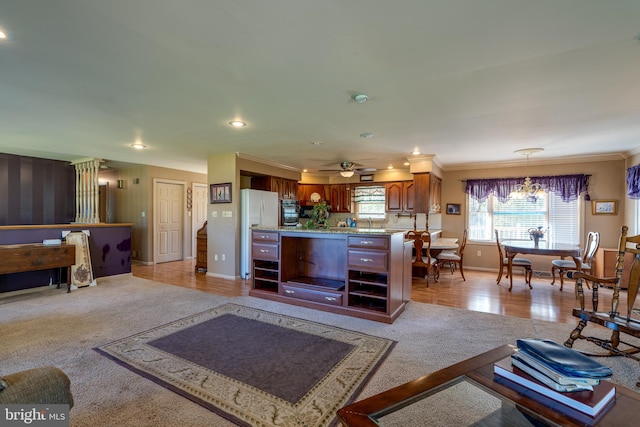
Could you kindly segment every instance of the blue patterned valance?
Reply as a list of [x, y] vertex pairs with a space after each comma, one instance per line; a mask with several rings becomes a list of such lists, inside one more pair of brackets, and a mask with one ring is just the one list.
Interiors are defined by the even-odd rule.
[[[574, 175], [544, 176], [531, 176], [531, 181], [540, 184], [545, 191], [550, 191], [555, 193], [561, 197], [563, 201], [568, 202], [578, 199], [581, 194], [585, 193], [584, 200], [590, 200], [588, 193], [588, 179], [589, 175], [581, 174]], [[502, 202], [506, 202], [517, 185], [521, 185], [526, 177], [520, 177], [516, 178], [467, 179], [465, 192], [475, 199], [481, 201], [485, 199], [492, 193]]]
[[627, 169], [627, 178], [626, 176], [628, 190], [627, 191], [629, 198], [634, 199], [640, 199], [640, 165], [636, 165], [631, 167]]

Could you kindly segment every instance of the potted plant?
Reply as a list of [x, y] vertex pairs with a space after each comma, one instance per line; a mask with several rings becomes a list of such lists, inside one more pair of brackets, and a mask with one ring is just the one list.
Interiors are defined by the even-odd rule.
[[328, 220], [330, 207], [323, 201], [318, 203], [314, 206], [310, 217], [308, 221], [304, 224], [303, 228], [308, 229], [318, 229], [323, 228], [327, 229], [329, 226]]

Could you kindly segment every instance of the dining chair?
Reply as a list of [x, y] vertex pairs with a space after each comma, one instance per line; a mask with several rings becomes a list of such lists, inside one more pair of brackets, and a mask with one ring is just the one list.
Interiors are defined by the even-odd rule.
[[447, 263], [450, 267], [452, 275], [457, 265], [460, 271], [463, 281], [466, 281], [464, 274], [463, 267], [463, 256], [467, 241], [468, 230], [464, 229], [463, 235], [462, 242], [457, 251], [443, 251], [439, 253], [436, 257], [436, 261], [437, 267], [435, 271], [438, 279], [439, 277], [440, 269]]
[[[590, 273], [588, 274], [593, 274], [593, 258], [594, 258], [599, 246], [600, 236], [598, 232], [590, 231], [587, 235], [585, 246], [582, 256], [580, 257], [581, 265], [581, 270]], [[576, 270], [576, 263], [572, 260], [557, 259], [552, 261], [552, 267], [551, 271], [552, 275], [552, 280], [551, 285], [555, 284], [555, 274], [558, 273], [560, 280], [560, 291], [563, 291], [564, 277], [565, 273], [570, 270]]]
[[429, 285], [429, 276], [433, 274], [435, 282], [437, 282], [437, 266], [436, 259], [430, 256], [431, 237], [429, 231], [419, 231], [411, 230], [406, 233], [407, 240], [408, 239], [414, 240], [415, 255], [412, 258], [412, 268], [417, 267], [426, 269], [426, 273], [425, 277], [427, 288]]
[[[524, 268], [524, 273], [525, 281], [528, 285], [531, 290], [532, 288], [531, 281], [533, 272], [532, 267], [532, 263], [529, 259], [518, 257], [514, 257], [512, 261], [512, 267]], [[509, 260], [504, 255], [502, 247], [500, 243], [499, 237], [499, 233], [497, 229], [493, 230], [495, 231], [496, 243], [498, 248], [499, 262], [499, 268], [497, 280], [497, 284], [501, 283], [500, 282], [505, 268], [508, 268], [508, 264]], [[505, 277], [508, 278], [508, 271]]]
[[[640, 235], [627, 236], [628, 226], [622, 226], [619, 243], [615, 277], [609, 277], [603, 278], [592, 275], [585, 271], [568, 271], [567, 277], [575, 279], [580, 307], [572, 310], [573, 316], [580, 319], [577, 326], [573, 329], [564, 345], [571, 348], [576, 340], [583, 339], [594, 344], [604, 350], [596, 353], [591, 353], [583, 350], [579, 352], [592, 356], [621, 356], [639, 361], [640, 345], [638, 341], [640, 337], [640, 317], [638, 317], [638, 310], [634, 307], [640, 287]], [[605, 310], [599, 309], [598, 289], [601, 285], [613, 288], [611, 303]], [[625, 269], [625, 262], [630, 262], [628, 287], [626, 292], [620, 292], [623, 273]], [[592, 283], [591, 307], [586, 307], [583, 282], [588, 281]], [[589, 336], [584, 331], [587, 326], [592, 324], [598, 325], [596, 334]], [[623, 313], [619, 313], [620, 303], [620, 297], [626, 294], [626, 300]], [[609, 338], [603, 338], [602, 328], [612, 330]], [[640, 388], [640, 377], [635, 385]], [[628, 252], [631, 256], [626, 258]]]

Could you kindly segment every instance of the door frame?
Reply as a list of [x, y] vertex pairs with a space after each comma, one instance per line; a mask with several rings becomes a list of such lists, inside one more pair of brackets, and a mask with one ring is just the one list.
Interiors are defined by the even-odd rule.
[[[195, 221], [193, 214], [193, 208], [192, 210], [192, 214], [190, 218], [191, 222], [191, 244], [192, 258], [196, 259], [197, 232], [202, 225]], [[193, 189], [192, 194], [195, 194], [195, 188], [198, 187], [202, 188], [206, 190], [205, 193], [209, 189], [209, 185], [205, 183], [193, 182], [191, 184], [192, 191]], [[208, 213], [207, 209], [205, 207], [205, 221], [207, 221], [207, 217]]]
[[187, 182], [161, 178], [153, 178], [152, 206], [153, 210], [151, 229], [151, 235], [153, 251], [153, 257], [152, 264], [156, 264], [158, 257], [158, 246], [156, 240], [156, 236], [155, 232], [157, 224], [157, 211], [156, 207], [157, 199], [157, 184], [162, 183], [167, 184], [182, 185], [182, 222], [181, 227], [183, 236], [182, 237], [182, 260], [186, 259], [185, 254], [185, 248], [191, 245], [190, 240], [190, 232], [191, 224], [184, 219], [187, 217], [186, 194]]

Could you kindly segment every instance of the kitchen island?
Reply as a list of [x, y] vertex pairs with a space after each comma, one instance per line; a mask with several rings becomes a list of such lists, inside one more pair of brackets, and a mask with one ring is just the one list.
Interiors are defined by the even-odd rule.
[[267, 227], [257, 226], [252, 229], [252, 247], [253, 283], [248, 295], [382, 322], [391, 323], [404, 311], [405, 305], [410, 299], [411, 287], [411, 259], [412, 241], [406, 241], [404, 231], [378, 229], [336, 228], [317, 230], [309, 230], [293, 227]]

